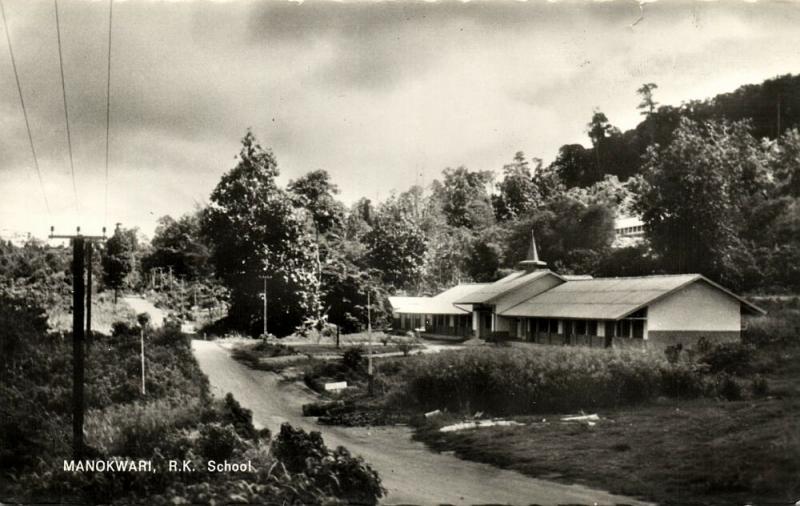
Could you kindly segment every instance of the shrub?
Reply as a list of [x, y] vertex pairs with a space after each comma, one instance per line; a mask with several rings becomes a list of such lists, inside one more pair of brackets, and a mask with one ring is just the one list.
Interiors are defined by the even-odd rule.
[[663, 395], [689, 397], [697, 395], [703, 390], [701, 376], [686, 364], [669, 364], [663, 355], [635, 350], [626, 351], [597, 349], [559, 348], [531, 349], [472, 349], [455, 352], [422, 356], [407, 365], [390, 398], [401, 406], [427, 410], [440, 409], [463, 412], [485, 411], [495, 414], [520, 414], [569, 411], [635, 404]]
[[244, 449], [245, 445], [235, 430], [232, 426], [213, 423], [201, 425], [199, 429], [200, 434], [197, 443], [201, 454], [205, 459], [210, 460], [222, 461], [230, 458], [235, 454]]
[[751, 372], [755, 349], [751, 346], [736, 342], [730, 343], [720, 343], [712, 346], [698, 358], [698, 362], [707, 365], [711, 373], [745, 374]]
[[751, 385], [751, 392], [754, 397], [764, 397], [768, 395], [769, 391], [769, 386], [768, 382], [764, 377], [760, 375], [756, 375], [752, 380]]
[[739, 383], [729, 374], [723, 372], [717, 375], [715, 383], [715, 390], [718, 397], [731, 401], [741, 400], [742, 396], [742, 389]]
[[413, 349], [413, 345], [409, 342], [403, 342], [399, 344], [398, 345], [398, 349], [402, 352], [404, 356], [408, 356], [410, 351]]
[[363, 349], [360, 347], [354, 347], [347, 350], [343, 355], [343, 364], [349, 369], [353, 370], [357, 370], [362, 367], [363, 357]]
[[667, 346], [664, 350], [665, 356], [670, 363], [674, 364], [678, 363], [683, 348], [682, 344], [678, 343], [678, 344]]
[[378, 474], [360, 457], [353, 457], [345, 448], [340, 447], [332, 452], [326, 447], [320, 433], [315, 431], [308, 433], [301, 429], [295, 429], [285, 422], [272, 445], [272, 453], [285, 467], [288, 472], [295, 474], [303, 473], [311, 479], [315, 485], [334, 497], [344, 500], [346, 504], [376, 504], [378, 500], [385, 492]]
[[742, 334], [742, 342], [759, 347], [767, 345], [783, 345], [794, 344], [800, 334], [800, 312], [796, 309], [782, 309], [768, 315], [755, 318], [751, 318], [746, 321], [746, 327]]
[[252, 421], [252, 411], [241, 406], [230, 392], [225, 397], [220, 420], [224, 424], [230, 424], [239, 436], [244, 439], [255, 440], [262, 438], [269, 439], [269, 430], [265, 429], [261, 431], [256, 430]]

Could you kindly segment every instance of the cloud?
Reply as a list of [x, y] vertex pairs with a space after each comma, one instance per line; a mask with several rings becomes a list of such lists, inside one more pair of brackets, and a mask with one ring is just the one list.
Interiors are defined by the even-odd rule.
[[[115, 2], [112, 47], [109, 221], [129, 221], [151, 232], [158, 215], [186, 211], [209, 194], [221, 175], [234, 165], [240, 139], [248, 127], [277, 154], [284, 182], [317, 168], [329, 169], [347, 201], [406, 188], [424, 174], [428, 182], [445, 167], [464, 164], [475, 169], [499, 169], [518, 149], [550, 161], [562, 143], [586, 142], [584, 130], [593, 107], [599, 106], [617, 126], [628, 128], [638, 120], [636, 89], [643, 82], [657, 82], [660, 103], [700, 98], [782, 73], [800, 71], [799, 11], [785, 4], [659, 2], [645, 6], [645, 18], [631, 28], [640, 11], [634, 2], [343, 2], [306, 1], [302, 3], [276, 2]], [[64, 2], [60, 7], [68, 97], [79, 191], [92, 194], [79, 217], [69, 213], [72, 200], [52, 3], [9, 1], [6, 7], [32, 127], [49, 197], [63, 222], [95, 220], [104, 214], [105, 103], [107, 2]], [[16, 214], [21, 228], [46, 229], [48, 220], [42, 208], [7, 52], [0, 36], [0, 172], [4, 192], [21, 192], [22, 197], [0, 201], [0, 229]]]

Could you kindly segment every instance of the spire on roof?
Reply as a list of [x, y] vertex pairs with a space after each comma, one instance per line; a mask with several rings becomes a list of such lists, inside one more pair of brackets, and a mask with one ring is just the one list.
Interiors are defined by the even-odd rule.
[[547, 263], [539, 259], [533, 228], [531, 230], [531, 241], [526, 260], [523, 261], [518, 264], [519, 268], [530, 272], [545, 268]]

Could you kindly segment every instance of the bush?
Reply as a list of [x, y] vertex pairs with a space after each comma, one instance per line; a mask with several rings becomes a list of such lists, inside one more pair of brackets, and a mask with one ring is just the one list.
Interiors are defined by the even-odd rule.
[[354, 370], [358, 370], [362, 367], [363, 357], [363, 349], [360, 347], [354, 347], [347, 350], [343, 355], [343, 364], [349, 369]]
[[751, 344], [758, 347], [769, 345], [786, 345], [795, 344], [800, 334], [800, 311], [796, 309], [782, 309], [768, 315], [746, 320], [746, 327], [742, 334], [742, 340], [744, 343]]
[[682, 344], [678, 343], [678, 344], [668, 346], [664, 349], [664, 353], [669, 363], [674, 364], [678, 363], [683, 348]]
[[726, 373], [720, 373], [716, 378], [715, 385], [715, 389], [717, 396], [726, 400], [731, 401], [741, 400], [742, 396], [742, 389], [739, 383], [730, 375]]
[[332, 452], [326, 447], [320, 433], [315, 431], [308, 433], [301, 429], [295, 429], [285, 422], [272, 445], [272, 454], [282, 462], [288, 472], [296, 474], [303, 473], [311, 479], [315, 485], [335, 497], [342, 499], [348, 504], [377, 504], [379, 498], [385, 494], [379, 475], [360, 457], [354, 457], [342, 446]]
[[752, 380], [751, 385], [751, 392], [754, 397], [766, 397], [769, 393], [769, 385], [767, 381], [764, 377], [760, 375], [756, 375]]
[[269, 439], [270, 433], [268, 429], [264, 429], [260, 431], [256, 430], [252, 421], [252, 411], [241, 406], [231, 393], [227, 393], [225, 397], [223, 407], [221, 411], [220, 421], [224, 424], [230, 424], [239, 436], [244, 439], [255, 440], [262, 438]]
[[745, 374], [751, 371], [755, 350], [752, 346], [736, 342], [730, 343], [720, 343], [712, 346], [704, 353], [699, 357], [698, 362], [707, 365], [711, 373]]
[[235, 429], [229, 425], [223, 425], [214, 423], [201, 425], [199, 429], [200, 434], [197, 442], [201, 455], [207, 460], [223, 461], [229, 459], [235, 454], [244, 449], [245, 445]]
[[533, 350], [521, 349], [473, 349], [441, 354], [422, 356], [407, 365], [391, 399], [405, 407], [424, 410], [443, 409], [462, 412], [486, 411], [495, 414], [524, 414], [571, 411], [640, 403], [661, 395], [692, 397], [703, 391], [701, 376], [686, 364], [669, 364], [662, 355], [635, 350], [627, 351], [552, 347]]

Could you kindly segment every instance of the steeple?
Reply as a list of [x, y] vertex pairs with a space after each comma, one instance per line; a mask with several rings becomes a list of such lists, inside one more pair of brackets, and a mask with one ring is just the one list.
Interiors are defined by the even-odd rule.
[[538, 254], [533, 229], [531, 231], [531, 241], [526, 260], [519, 262], [518, 267], [523, 270], [530, 272], [546, 268], [547, 264], [546, 262], [540, 260]]

